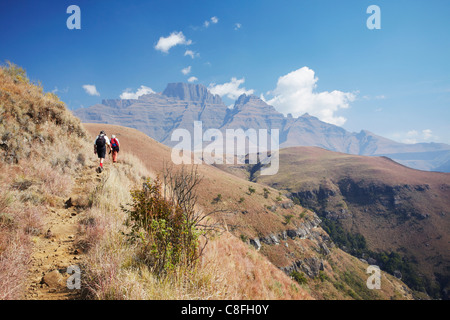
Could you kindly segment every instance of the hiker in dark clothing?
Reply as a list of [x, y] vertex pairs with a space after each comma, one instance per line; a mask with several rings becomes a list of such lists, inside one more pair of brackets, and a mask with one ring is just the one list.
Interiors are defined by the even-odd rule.
[[97, 172], [101, 173], [103, 170], [103, 162], [106, 156], [106, 147], [110, 148], [110, 141], [103, 130], [102, 130], [95, 140], [94, 143], [94, 153], [97, 154], [100, 161], [99, 167], [97, 168]]

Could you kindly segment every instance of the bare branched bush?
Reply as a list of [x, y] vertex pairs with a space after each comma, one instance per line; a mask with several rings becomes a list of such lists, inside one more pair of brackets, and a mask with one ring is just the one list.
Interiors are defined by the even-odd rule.
[[188, 171], [185, 167], [175, 171], [172, 167], [166, 167], [163, 172], [162, 182], [158, 177], [155, 181], [148, 180], [143, 185], [142, 189], [132, 191], [132, 199], [131, 210], [124, 209], [129, 215], [128, 224], [132, 230], [129, 236], [131, 240], [140, 242], [142, 247], [142, 258], [158, 276], [165, 274], [181, 264], [189, 268], [195, 266], [208, 241], [204, 241], [201, 247], [199, 237], [205, 235], [211, 226], [204, 222], [208, 214], [202, 214], [197, 207], [198, 196], [195, 190], [201, 181], [197, 168], [193, 167]]
[[211, 231], [220, 231], [220, 225], [210, 219], [211, 216], [225, 210], [216, 210], [205, 213], [200, 210], [198, 204], [198, 197], [197, 188], [203, 179], [199, 174], [197, 166], [186, 167], [182, 165], [179, 169], [175, 169], [172, 165], [164, 164], [163, 174], [164, 194], [165, 198], [170, 199], [182, 207], [187, 224], [194, 227], [194, 229], [201, 230], [201, 234], [204, 238], [203, 244], [199, 249], [197, 259], [202, 255], [203, 251], [209, 240], [208, 236]]

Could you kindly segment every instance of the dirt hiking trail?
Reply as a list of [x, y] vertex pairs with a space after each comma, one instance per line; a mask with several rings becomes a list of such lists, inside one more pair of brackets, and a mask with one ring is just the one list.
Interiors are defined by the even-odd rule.
[[[29, 274], [23, 299], [28, 300], [71, 300], [82, 299], [81, 290], [76, 288], [68, 289], [67, 280], [70, 276], [70, 283], [75, 286], [76, 267], [81, 271], [81, 282], [83, 275], [82, 265], [83, 259], [83, 251], [76, 241], [79, 230], [79, 221], [83, 218], [85, 211], [89, 206], [89, 186], [96, 185], [101, 181], [101, 176], [107, 173], [107, 169], [102, 173], [96, 173], [97, 165], [91, 164], [86, 166], [80, 171], [80, 175], [75, 179], [71, 193], [61, 205], [49, 208], [45, 216], [45, 225], [41, 234], [33, 238], [34, 246], [29, 266]], [[71, 274], [66, 273], [70, 266], [75, 266], [70, 270]]]

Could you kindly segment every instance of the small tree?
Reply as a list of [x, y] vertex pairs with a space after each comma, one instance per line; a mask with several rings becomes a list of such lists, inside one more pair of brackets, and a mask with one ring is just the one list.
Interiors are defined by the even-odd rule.
[[197, 235], [191, 224], [187, 223], [183, 213], [182, 207], [174, 202], [165, 198], [162, 193], [161, 181], [158, 179], [152, 182], [149, 178], [143, 185], [143, 189], [132, 191], [132, 210], [128, 211], [129, 216], [128, 223], [131, 227], [131, 232], [129, 236], [131, 240], [140, 242], [140, 255], [144, 262], [152, 268], [155, 273], [159, 275], [166, 271], [173, 269], [173, 267], [184, 260], [188, 265], [192, 264], [197, 253], [198, 246]]
[[202, 223], [206, 217], [213, 213], [202, 214], [195, 209], [197, 199], [196, 188], [201, 180], [195, 167], [189, 173], [183, 166], [181, 170], [176, 171], [171, 168], [164, 168], [163, 181], [158, 178], [152, 182], [149, 178], [143, 185], [143, 189], [132, 190], [132, 199], [131, 210], [124, 209], [128, 214], [127, 225], [131, 227], [131, 232], [128, 236], [133, 241], [140, 243], [140, 255], [144, 262], [159, 276], [172, 269], [182, 263], [189, 267], [194, 266], [196, 262], [202, 253], [207, 241], [200, 247], [199, 237], [205, 234], [207, 230], [214, 227]]

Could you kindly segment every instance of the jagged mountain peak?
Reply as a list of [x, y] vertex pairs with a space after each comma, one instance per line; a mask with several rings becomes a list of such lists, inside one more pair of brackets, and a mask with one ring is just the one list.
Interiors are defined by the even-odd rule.
[[250, 101], [258, 101], [265, 102], [258, 97], [254, 95], [248, 95], [244, 93], [245, 94], [240, 95], [236, 101], [236, 104], [245, 104], [249, 102]]
[[280, 133], [280, 147], [301, 146], [316, 146], [330, 150], [353, 154], [387, 156], [403, 164], [422, 170], [430, 170], [440, 166], [450, 159], [450, 146], [442, 144], [419, 144], [411, 145], [399, 143], [364, 130], [358, 133], [348, 131], [341, 127], [322, 121], [317, 117], [307, 113], [295, 118], [291, 115], [285, 115], [259, 97], [254, 95], [243, 94], [238, 97], [233, 108], [228, 108], [222, 101], [219, 95], [215, 95], [202, 84], [179, 83], [169, 83], [163, 92], [142, 96], [137, 100], [104, 100], [101, 104], [75, 110], [75, 114], [85, 122], [119, 124], [137, 128], [160, 142], [172, 146], [171, 133], [178, 128], [189, 129], [193, 127], [194, 121], [203, 121], [203, 128], [218, 128], [223, 131], [229, 128], [256, 129], [278, 129]]
[[263, 112], [269, 114], [272, 114], [281, 115], [273, 106], [268, 104], [259, 97], [255, 95], [251, 95], [243, 94], [239, 96], [235, 103], [234, 108], [235, 110], [240, 111], [245, 110], [243, 109]]
[[315, 116], [309, 114], [309, 113], [305, 113], [298, 118], [299, 119], [307, 119], [311, 120], [320, 121], [320, 119]]
[[169, 83], [166, 88], [162, 93], [165, 97], [170, 97], [185, 101], [195, 101], [211, 103], [216, 104], [223, 104], [222, 100], [219, 95], [215, 95], [210, 92], [204, 85], [198, 84], [193, 84], [178, 82], [180, 83]]

